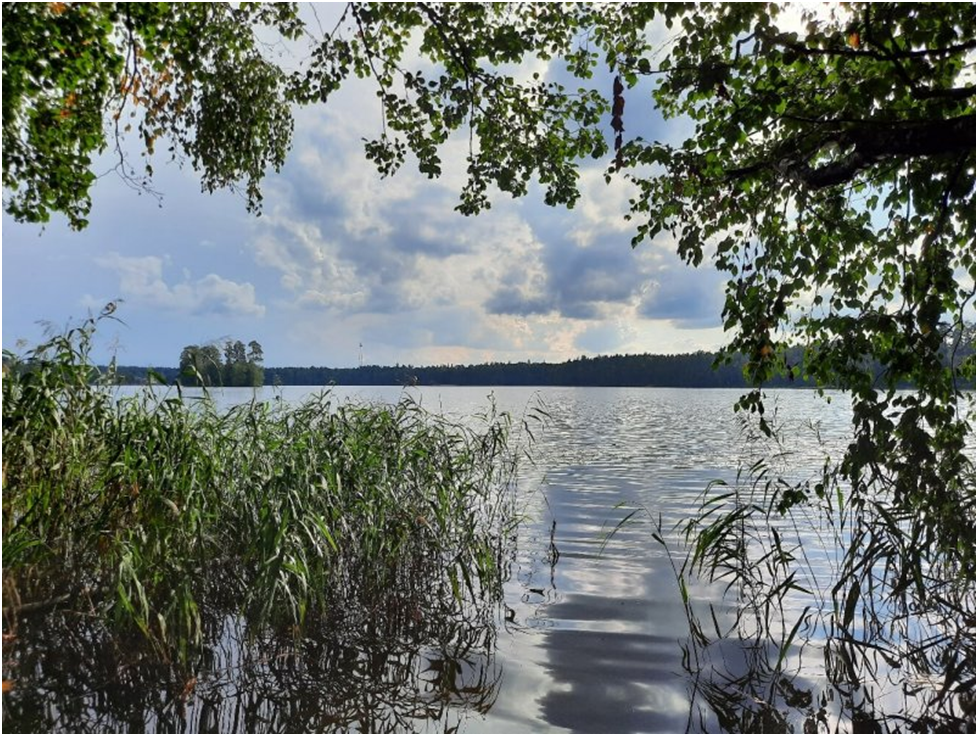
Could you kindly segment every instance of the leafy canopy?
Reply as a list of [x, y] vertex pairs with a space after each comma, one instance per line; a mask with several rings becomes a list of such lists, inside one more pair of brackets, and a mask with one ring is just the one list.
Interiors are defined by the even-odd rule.
[[[301, 28], [290, 7], [247, 5], [233, 6], [223, 3], [3, 3], [3, 180], [5, 209], [21, 221], [47, 222], [52, 212], [63, 212], [74, 229], [84, 228], [91, 205], [90, 189], [96, 178], [95, 157], [110, 148], [117, 156], [116, 170], [135, 187], [148, 189], [153, 171], [150, 158], [161, 140], [172, 158], [190, 163], [201, 174], [203, 190], [242, 189], [250, 209], [257, 209], [261, 200], [259, 183], [267, 168], [278, 169], [284, 162], [292, 131], [291, 109], [286, 101], [286, 74], [266, 59], [258, 35], [266, 25], [285, 38], [294, 38]], [[146, 162], [138, 169], [126, 160], [124, 140], [130, 132], [138, 135]]]

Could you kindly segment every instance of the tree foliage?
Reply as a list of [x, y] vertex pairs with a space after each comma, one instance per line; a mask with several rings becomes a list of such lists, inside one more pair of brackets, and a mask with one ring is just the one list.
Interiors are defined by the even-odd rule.
[[[284, 162], [292, 131], [291, 111], [286, 100], [286, 74], [266, 59], [258, 36], [266, 25], [285, 38], [294, 38], [300, 27], [290, 8], [249, 4], [234, 6], [222, 3], [11, 3], [3, 3], [3, 180], [6, 210], [22, 221], [46, 222], [52, 212], [63, 212], [73, 228], [84, 228], [91, 205], [90, 190], [97, 176], [95, 158], [108, 149], [116, 155], [116, 168], [133, 186], [149, 189], [154, 151], [164, 145], [170, 158], [189, 162], [201, 175], [203, 190], [242, 189], [250, 209], [257, 209], [261, 200], [259, 182], [267, 168], [278, 169]], [[145, 162], [138, 168], [126, 158], [124, 140], [130, 132], [139, 137]]]
[[249, 343], [247, 352], [243, 341], [227, 339], [221, 347], [214, 344], [185, 346], [181, 352], [179, 364], [179, 378], [191, 385], [241, 387], [258, 387], [264, 384], [263, 352], [261, 344], [254, 340]]

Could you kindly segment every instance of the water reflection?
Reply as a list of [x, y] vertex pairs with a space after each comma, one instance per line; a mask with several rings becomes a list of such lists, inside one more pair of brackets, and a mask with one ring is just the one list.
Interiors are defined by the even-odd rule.
[[[838, 711], [839, 703], [825, 703], [811, 680], [770, 678], [763, 667], [778, 655], [732, 638], [693, 661], [686, 616], [667, 549], [652, 539], [650, 517], [669, 529], [690, 515], [710, 480], [731, 479], [752, 450], [732, 409], [738, 390], [547, 389], [542, 395], [552, 419], [533, 452], [537, 464], [525, 471], [526, 506], [502, 606], [491, 603], [453, 612], [426, 601], [380, 609], [357, 620], [323, 620], [296, 638], [288, 631], [251, 636], [237, 617], [214, 611], [209, 649], [192, 673], [184, 674], [116, 645], [83, 614], [60, 614], [42, 623], [28, 621], [4, 649], [5, 670], [18, 680], [4, 697], [4, 729], [12, 731], [454, 731], [644, 731], [649, 732], [777, 730], [826, 727], [819, 713]], [[775, 403], [793, 441], [790, 466], [799, 473], [817, 467], [846, 440], [850, 418], [843, 404], [827, 405], [808, 391], [784, 392]], [[424, 407], [462, 417], [485, 408], [489, 389], [417, 388]], [[529, 389], [493, 389], [498, 404], [518, 417], [537, 392]], [[719, 604], [719, 590], [706, 586], [688, 591], [698, 605]], [[609, 540], [608, 533], [636, 507], [650, 515], [618, 529]], [[377, 397], [396, 400], [399, 388]], [[679, 554], [678, 538], [666, 539]], [[361, 398], [367, 389], [346, 389]]]
[[815, 643], [791, 647], [791, 663], [782, 663], [778, 649], [768, 639], [727, 637], [708, 642], [694, 638], [684, 643], [684, 661], [691, 685], [687, 731], [707, 733], [874, 733], [933, 730], [933, 724], [929, 727], [902, 719], [896, 714], [913, 712], [919, 705], [910, 694], [901, 692], [884, 678], [868, 677], [861, 681], [843, 682], [826, 674], [825, 667], [830, 656], [824, 647]]
[[288, 631], [250, 632], [241, 617], [211, 612], [209, 644], [191, 669], [163, 665], [135, 641], [122, 641], [99, 626], [96, 619], [79, 612], [57, 612], [35, 621], [23, 620], [14, 638], [4, 645], [4, 676], [13, 678], [13, 688], [4, 694], [4, 729], [11, 732], [350, 732], [456, 731], [470, 715], [487, 713], [495, 702], [502, 672], [495, 658], [497, 637], [495, 604], [470, 605], [461, 610], [417, 601], [418, 605], [364, 612], [355, 616], [323, 618], [298, 634]]
[[[753, 451], [742, 424], [730, 409], [736, 396], [735, 392], [700, 392], [571, 389], [547, 393], [548, 407], [555, 419], [537, 452], [547, 460], [540, 472], [547, 500], [533, 545], [540, 553], [550, 524], [560, 558], [549, 570], [542, 555], [523, 554], [522, 607], [516, 606], [517, 621], [522, 614], [530, 632], [521, 632], [529, 659], [547, 674], [533, 706], [520, 706], [533, 713], [535, 730], [676, 732], [777, 726], [771, 711], [749, 721], [758, 708], [738, 710], [723, 700], [723, 666], [737, 662], [731, 651], [718, 652], [717, 668], [702, 678], [681, 647], [689, 639], [689, 627], [668, 549], [652, 538], [653, 518], [666, 530], [689, 517], [711, 480], [734, 481], [739, 464]], [[778, 417], [795, 430], [794, 467], [799, 473], [819, 466], [831, 448], [827, 443], [845, 441], [846, 413], [819, 403], [809, 392], [785, 395]], [[725, 616], [718, 588], [704, 585], [689, 592], [701, 604], [714, 603], [718, 616]], [[512, 707], [503, 690], [494, 716]], [[726, 685], [735, 698], [746, 692], [728, 677]], [[642, 511], [629, 525], [617, 526], [634, 508]], [[677, 534], [667, 539], [675, 555], [682, 555]], [[782, 728], [803, 725], [794, 717], [781, 723]], [[809, 428], [815, 424], [821, 433], [821, 442]]]
[[549, 726], [579, 731], [664, 732], [684, 730], [688, 713], [688, 695], [677, 644], [686, 632], [685, 616], [669, 566], [664, 563], [664, 551], [650, 538], [648, 524], [638, 523], [614, 529], [625, 513], [622, 503], [631, 507], [676, 493], [667, 476], [628, 477], [620, 469], [595, 464], [569, 467], [547, 474], [547, 492], [556, 528], [555, 543], [561, 554], [553, 579], [561, 595], [544, 607], [552, 624], [545, 633], [546, 669], [553, 685], [538, 703], [542, 718]]

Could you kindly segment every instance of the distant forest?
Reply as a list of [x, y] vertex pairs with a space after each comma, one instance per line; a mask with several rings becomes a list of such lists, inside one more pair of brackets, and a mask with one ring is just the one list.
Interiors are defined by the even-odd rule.
[[[429, 366], [396, 365], [392, 366], [365, 365], [358, 368], [329, 368], [310, 366], [265, 367], [265, 385], [288, 386], [396, 386], [400, 385], [445, 386], [652, 386], [695, 388], [741, 388], [745, 386], [742, 361], [714, 368], [715, 353], [699, 352], [682, 355], [614, 355], [591, 358], [582, 357], [560, 363], [484, 363], [476, 365], [451, 365]], [[120, 383], [145, 383], [149, 368], [138, 366], [117, 366]], [[180, 378], [179, 368], [152, 368], [153, 372], [170, 384]], [[804, 381], [783, 378], [769, 385], [805, 385]]]
[[[643, 354], [582, 357], [560, 363], [530, 362], [427, 366], [400, 365], [388, 366], [367, 365], [355, 368], [301, 367], [264, 367], [263, 373], [255, 372], [255, 384], [288, 386], [365, 385], [559, 386], [738, 388], [749, 386], [744, 377], [745, 357], [737, 356], [717, 367], [717, 353], [702, 351], [688, 354], [668, 355]], [[143, 384], [152, 370], [156, 380], [171, 384], [179, 380], [185, 385], [196, 385], [180, 368], [149, 368], [141, 366], [116, 366], [116, 376], [119, 383]], [[946, 363], [974, 361], [974, 325], [968, 322], [963, 329], [946, 339], [943, 351]], [[791, 348], [786, 355], [787, 364], [794, 367], [793, 378], [782, 376], [766, 382], [771, 387], [812, 386], [803, 376], [803, 348]], [[885, 372], [881, 365], [867, 366], [867, 371], [880, 376]], [[261, 346], [252, 342], [252, 356], [261, 361]]]
[[[409, 365], [382, 366], [368, 365], [355, 368], [299, 367], [264, 367], [264, 385], [415, 385], [542, 386], [717, 387], [744, 387], [743, 361], [739, 360], [714, 368], [716, 354], [707, 351], [680, 355], [621, 355], [577, 358], [560, 363], [531, 362], [505, 363], [500, 362], [470, 365], [413, 366]], [[145, 383], [149, 368], [136, 366], [117, 366], [120, 383]], [[152, 368], [154, 372], [171, 384], [180, 378], [179, 368]], [[804, 381], [782, 378], [768, 384], [774, 386], [806, 385]]]

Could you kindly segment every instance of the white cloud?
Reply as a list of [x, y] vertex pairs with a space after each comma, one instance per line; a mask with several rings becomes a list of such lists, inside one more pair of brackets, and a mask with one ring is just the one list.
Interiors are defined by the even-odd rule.
[[97, 265], [116, 272], [119, 277], [119, 290], [123, 299], [133, 304], [187, 314], [225, 314], [255, 316], [262, 317], [265, 313], [265, 307], [257, 302], [254, 286], [250, 283], [237, 283], [212, 273], [192, 282], [185, 273], [183, 281], [172, 286], [168, 285], [163, 278], [163, 259], [156, 256], [128, 257], [113, 252], [95, 259]]
[[339, 353], [347, 364], [361, 341], [370, 346], [371, 360], [394, 363], [473, 362], [484, 360], [562, 360], [587, 351], [615, 352], [636, 344], [643, 351], [661, 349], [658, 344], [641, 343], [649, 334], [669, 334], [672, 344], [684, 293], [696, 304], [703, 301], [695, 289], [670, 294], [669, 310], [650, 311], [649, 285], [685, 270], [666, 242], [630, 249], [631, 224], [624, 220], [635, 187], [619, 179], [606, 186], [601, 165], [592, 165], [581, 172], [582, 199], [574, 210], [548, 208], [532, 197], [515, 201], [505, 195], [494, 196], [492, 210], [477, 217], [462, 217], [454, 209], [465, 178], [464, 163], [467, 141], [453, 139], [444, 150], [445, 174], [433, 181], [418, 173], [409, 160], [395, 177], [383, 181], [363, 155], [359, 138], [370, 133], [345, 108], [359, 109], [357, 100], [336, 98], [331, 110], [303, 111], [296, 131], [295, 154], [281, 176], [267, 187], [265, 215], [253, 225], [250, 241], [256, 264], [276, 273], [284, 298], [275, 301], [291, 313], [286, 338], [305, 353]]
[[[240, 200], [230, 195], [201, 196], [192, 174], [161, 166], [160, 186], [169, 193], [161, 210], [154, 201], [140, 200], [109, 178], [102, 181], [91, 230], [56, 244], [75, 266], [57, 268], [65, 296], [95, 311], [107, 301], [98, 295], [123, 298], [131, 352], [165, 362], [193, 331], [203, 337], [235, 330], [227, 315], [264, 316], [257, 337], [281, 363], [354, 365], [362, 341], [372, 362], [395, 363], [561, 360], [587, 352], [660, 351], [718, 341], [716, 333], [698, 329], [714, 292], [716, 280], [701, 271], [685, 273], [666, 234], [634, 251], [628, 246], [634, 224], [624, 220], [634, 188], [622, 179], [604, 183], [604, 162], [581, 162], [581, 198], [573, 210], [545, 207], [540, 184], [531, 184], [529, 196], [518, 199], [490, 190], [492, 209], [475, 218], [454, 211], [466, 180], [467, 132], [458, 133], [440, 148], [443, 175], [434, 181], [419, 173], [410, 156], [396, 176], [383, 180], [363, 153], [363, 141], [382, 132], [381, 113], [368, 82], [354, 82], [330, 98], [329, 106], [298, 110], [293, 150], [283, 171], [265, 178], [264, 216], [255, 219], [246, 214]], [[630, 91], [629, 135], [659, 135], [662, 123], [651, 113], [639, 127], [640, 91]], [[559, 63], [514, 68], [514, 75], [528, 79], [535, 70], [546, 80], [561, 82], [566, 76]], [[31, 309], [33, 316], [64, 313], [52, 294]], [[39, 267], [24, 236], [19, 264], [20, 274]], [[124, 238], [138, 226], [140, 239]]]

